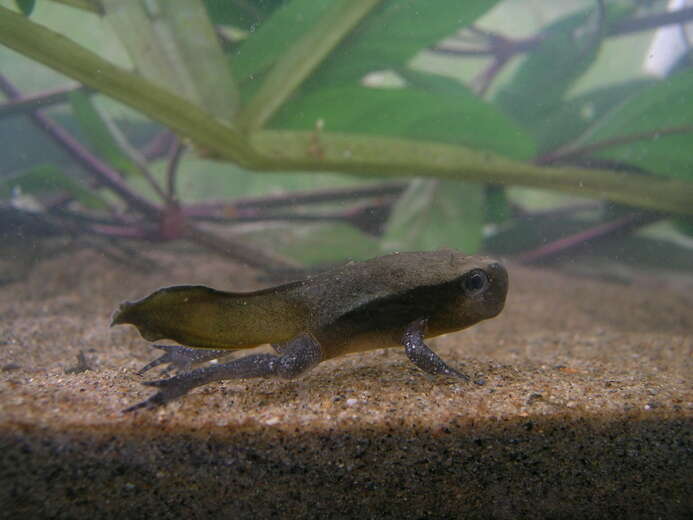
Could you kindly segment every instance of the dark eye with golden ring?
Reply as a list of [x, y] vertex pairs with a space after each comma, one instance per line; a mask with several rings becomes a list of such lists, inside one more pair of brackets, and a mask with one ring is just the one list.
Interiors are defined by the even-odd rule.
[[466, 275], [463, 281], [463, 286], [466, 292], [471, 295], [477, 294], [485, 290], [489, 283], [488, 275], [482, 270], [476, 269]]

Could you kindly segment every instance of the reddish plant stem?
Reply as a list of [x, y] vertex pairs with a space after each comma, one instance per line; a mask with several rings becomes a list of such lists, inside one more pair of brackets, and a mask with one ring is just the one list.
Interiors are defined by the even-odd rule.
[[55, 104], [66, 102], [70, 93], [78, 91], [87, 92], [92, 92], [94, 91], [81, 85], [72, 85], [72, 86], [60, 88], [31, 95], [21, 96], [17, 98], [0, 105], [0, 118], [11, 116], [17, 114], [31, 113], [36, 110], [48, 107]]
[[669, 25], [686, 23], [693, 20], [693, 7], [687, 7], [673, 11], [668, 11], [644, 17], [630, 18], [617, 23], [610, 27], [607, 33], [608, 36], [616, 36], [649, 30]]
[[594, 211], [603, 208], [603, 203], [598, 201], [586, 201], [564, 206], [562, 206], [540, 210], [528, 211], [518, 207], [514, 207], [513, 218], [520, 219], [546, 219], [572, 215], [576, 213], [587, 211]]
[[660, 214], [644, 212], [635, 212], [609, 222], [603, 223], [584, 231], [570, 235], [530, 251], [518, 255], [514, 258], [523, 263], [536, 263], [550, 260], [554, 258], [606, 239], [611, 239], [631, 233], [637, 229], [655, 222], [663, 218]]
[[[483, 47], [462, 49], [440, 45], [431, 48], [432, 51], [438, 54], [444, 54], [475, 57], [499, 56], [505, 54], [512, 56], [532, 51], [543, 41], [544, 35], [540, 33], [531, 37], [520, 39], [510, 39], [496, 33], [488, 31], [476, 30], [487, 39], [488, 44]], [[632, 33], [650, 30], [670, 25], [686, 23], [693, 20], [693, 7], [687, 7], [682, 9], [660, 13], [644, 17], [637, 17], [621, 21], [607, 28], [605, 36], [614, 37]]]
[[693, 131], [693, 125], [682, 125], [677, 127], [665, 128], [651, 130], [644, 132], [620, 136], [588, 144], [583, 146], [565, 147], [541, 156], [535, 160], [535, 164], [546, 165], [578, 157], [585, 156], [604, 149], [623, 145], [641, 141], [650, 140], [661, 136], [692, 133]]
[[165, 157], [169, 153], [171, 148], [177, 139], [176, 135], [166, 128], [154, 136], [139, 152], [146, 161], [151, 161]]
[[544, 36], [540, 34], [535, 36], [521, 39], [513, 39], [494, 33], [484, 31], [485, 38], [488, 42], [487, 46], [476, 48], [463, 48], [449, 47], [442, 44], [429, 49], [437, 54], [458, 56], [477, 57], [484, 57], [504, 55], [510, 57], [530, 51], [536, 48], [543, 41]]
[[383, 183], [359, 187], [339, 188], [309, 191], [298, 191], [285, 194], [259, 197], [235, 199], [232, 203], [220, 201], [213, 201], [188, 205], [184, 210], [186, 215], [191, 217], [236, 216], [240, 210], [255, 209], [265, 209], [343, 201], [372, 198], [398, 196], [406, 188], [406, 183]]
[[493, 81], [510, 59], [512, 57], [508, 55], [499, 55], [494, 58], [491, 64], [487, 67], [476, 77], [472, 81], [472, 83], [474, 90], [478, 95], [483, 97], [490, 87]]
[[185, 147], [180, 139], [176, 138], [171, 151], [167, 167], [166, 178], [167, 182], [166, 183], [167, 188], [166, 191], [166, 199], [168, 203], [172, 203], [177, 200], [176, 191], [176, 176], [181, 157], [185, 149]]

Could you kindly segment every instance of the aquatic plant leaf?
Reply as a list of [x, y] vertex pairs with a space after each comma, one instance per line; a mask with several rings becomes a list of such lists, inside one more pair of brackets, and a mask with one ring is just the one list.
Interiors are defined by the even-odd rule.
[[380, 4], [324, 62], [311, 79], [310, 87], [328, 84], [341, 84], [358, 80], [365, 74], [372, 71], [402, 67], [419, 52], [449, 36], [459, 29], [472, 23], [497, 4], [497, 0], [439, 0], [435, 2], [428, 0], [386, 0]]
[[484, 221], [488, 223], [499, 224], [506, 222], [512, 218], [512, 210], [505, 186], [487, 185], [485, 188], [485, 212]]
[[317, 120], [323, 121], [325, 130], [332, 131], [418, 138], [428, 140], [459, 144], [496, 152], [513, 158], [527, 158], [533, 155], [533, 144], [522, 129], [494, 107], [480, 99], [460, 84], [455, 95], [440, 94], [409, 87], [403, 88], [371, 88], [359, 86], [349, 86], [320, 89], [299, 99], [284, 107], [273, 121], [275, 127], [306, 130], [315, 129]]
[[[642, 134], [644, 138], [616, 146], [610, 146], [595, 153], [596, 156], [625, 162], [659, 175], [693, 181], [693, 97], [693, 70], [687, 70], [660, 81], [652, 86], [633, 95], [618, 105], [576, 142], [574, 146], [586, 146], [630, 135]], [[682, 132], [675, 132], [678, 128]]]
[[294, 0], [284, 3], [263, 23], [249, 35], [239, 48], [232, 53], [231, 64], [234, 75], [241, 86], [242, 95], [245, 100], [261, 83], [261, 74], [269, 69], [288, 46], [316, 23], [324, 14], [331, 4], [331, 0]]
[[[451, 34], [457, 29], [472, 22], [498, 2], [480, 0], [433, 2], [421, 0], [389, 0], [384, 2], [365, 20], [352, 33], [325, 61], [317, 73], [323, 80], [329, 77], [331, 82], [338, 82], [340, 77], [350, 80], [357, 79], [368, 71], [402, 65], [419, 51]], [[255, 31], [251, 34], [232, 58], [234, 73], [241, 83], [254, 79], [273, 64], [289, 45], [320, 20], [330, 7], [331, 0], [292, 0], [283, 4]]]
[[687, 235], [693, 237], [693, 218], [689, 217], [678, 217], [673, 220], [678, 230]]
[[548, 152], [566, 144], [579, 137], [625, 99], [652, 85], [655, 79], [644, 79], [631, 80], [604, 87], [599, 87], [573, 98], [563, 101], [559, 107], [546, 116], [539, 128], [535, 128], [539, 153]]
[[325, 132], [322, 137], [324, 155], [315, 154], [312, 146], [315, 136], [313, 132], [281, 131], [263, 131], [245, 136], [169, 90], [157, 86], [138, 75], [116, 66], [73, 41], [9, 9], [0, 6], [0, 43], [31, 59], [39, 62], [127, 104], [185, 136], [215, 156], [258, 171], [328, 171], [367, 176], [390, 176], [414, 175], [430, 177], [463, 179], [475, 182], [493, 182], [497, 184], [527, 186], [564, 191], [586, 197], [597, 197], [644, 208], [692, 214], [693, 184], [689, 182], [630, 175], [626, 183], [622, 172], [570, 167], [552, 168], [542, 167], [523, 161], [514, 161], [470, 148], [439, 143], [365, 135], [343, 135]]
[[[262, 85], [252, 97], [241, 115], [242, 124], [249, 128], [260, 128], [289, 98], [301, 84], [306, 92], [330, 85], [341, 85], [355, 82], [366, 73], [377, 69], [402, 66], [418, 52], [473, 20], [492, 6], [494, 2], [471, 0], [466, 2], [452, 1], [431, 3], [419, 0], [333, 0], [318, 14], [315, 6], [309, 13], [315, 15], [312, 25], [305, 24], [306, 29], [292, 41], [287, 42], [287, 49], [278, 55], [275, 36], [273, 52], [268, 55], [276, 58], [271, 69], [262, 80]], [[283, 13], [281, 9], [259, 29], [264, 33], [274, 27], [273, 20]], [[288, 5], [292, 6], [303, 0], [295, 0]], [[244, 45], [240, 52], [247, 52], [248, 48]], [[250, 47], [252, 38], [246, 43]]]
[[415, 179], [395, 205], [382, 241], [382, 249], [390, 251], [417, 250], [431, 250], [447, 247], [458, 249], [469, 255], [478, 251], [481, 245], [484, 219], [484, 193], [482, 185], [473, 183], [424, 179]]
[[401, 67], [394, 70], [398, 76], [410, 86], [422, 90], [433, 93], [447, 95], [461, 95], [468, 96], [468, 95], [477, 96], [465, 84], [454, 78], [431, 72], [417, 70], [407, 67]]
[[78, 91], [69, 93], [69, 99], [73, 113], [80, 127], [82, 133], [95, 152], [115, 169], [125, 175], [139, 173], [139, 168], [135, 163], [122, 149], [119, 139], [125, 139], [121, 136], [118, 140], [114, 134], [118, 131], [114, 123], [106, 118], [105, 114], [97, 109], [89, 95]]
[[282, 5], [286, 3], [285, 0], [256, 0], [252, 1], [246, 0], [204, 0], [204, 4], [211, 20], [214, 25], [228, 25], [245, 30], [253, 30], [262, 23], [275, 10]]
[[296, 90], [315, 70], [373, 9], [384, 0], [333, 0], [329, 7], [315, 24], [288, 46], [264, 77], [261, 85], [240, 114], [240, 125], [250, 130], [262, 127], [287, 100], [292, 96]]
[[9, 199], [18, 192], [36, 196], [61, 193], [67, 193], [88, 208], [97, 209], [104, 209], [108, 207], [105, 201], [96, 191], [89, 188], [81, 181], [75, 179], [54, 165], [40, 165], [13, 175], [0, 177], [0, 199]]
[[16, 4], [18, 9], [27, 17], [31, 15], [34, 9], [37, 0], [15, 0], [15, 4]]
[[[291, 237], [290, 240], [279, 238], [274, 244], [278, 243], [280, 253], [298, 261], [303, 265], [320, 264], [343, 262], [345, 258], [356, 260], [363, 260], [373, 257], [379, 246], [378, 240], [361, 232], [352, 226], [345, 223], [335, 223], [305, 228], [293, 227], [282, 231], [282, 235]], [[258, 236], [258, 240], [262, 240], [262, 237]], [[273, 230], [269, 230], [270, 235]]]
[[[551, 24], [542, 31], [543, 40], [535, 50], [531, 51], [519, 67], [508, 84], [501, 88], [495, 96], [495, 102], [539, 139], [547, 134], [546, 123], [554, 112], [560, 110], [566, 94], [575, 83], [595, 61], [602, 42], [605, 26], [624, 16], [632, 10], [621, 6], [608, 6], [603, 21], [599, 9], [595, 7], [569, 15]], [[541, 148], [545, 149], [546, 145], [542, 143]]]
[[139, 74], [161, 86], [173, 91], [223, 120], [229, 120], [238, 106], [238, 94], [227, 62], [203, 4], [198, 0], [151, 0], [147, 2], [137, 1], [103, 0], [104, 17], [110, 24], [125, 47]]
[[183, 67], [192, 79], [197, 96], [198, 104], [222, 120], [231, 120], [239, 107], [239, 98], [238, 91], [225, 55], [201, 0], [159, 0], [161, 15], [160, 20], [170, 29], [180, 62], [176, 61], [177, 67]]

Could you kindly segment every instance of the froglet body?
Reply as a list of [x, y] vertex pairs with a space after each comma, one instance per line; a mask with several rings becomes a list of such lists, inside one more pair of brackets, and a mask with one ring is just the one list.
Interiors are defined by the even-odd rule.
[[222, 292], [202, 286], [179, 286], [160, 289], [140, 301], [123, 303], [114, 315], [112, 324], [133, 324], [148, 341], [175, 340], [180, 346], [156, 346], [165, 351], [163, 355], [143, 368], [140, 373], [165, 362], [184, 370], [194, 364], [223, 356], [232, 350], [250, 348], [263, 344], [271, 343], [279, 355], [254, 354], [225, 363], [192, 370], [167, 379], [146, 383], [159, 389], [157, 394], [128, 410], [160, 405], [187, 393], [190, 389], [212, 381], [254, 377], [298, 377], [321, 361], [349, 353], [403, 345], [409, 358], [426, 372], [468, 378], [449, 367], [424, 344], [423, 339], [462, 329], [497, 315], [503, 308], [508, 287], [508, 274], [501, 264], [489, 258], [468, 256], [452, 249], [432, 252], [396, 253], [361, 262], [355, 262], [291, 283], [250, 293]]

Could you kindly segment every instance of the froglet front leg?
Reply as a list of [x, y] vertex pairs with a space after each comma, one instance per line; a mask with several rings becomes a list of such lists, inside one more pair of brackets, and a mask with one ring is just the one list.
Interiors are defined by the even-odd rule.
[[129, 412], [144, 408], [154, 408], [167, 403], [184, 395], [194, 388], [212, 382], [230, 379], [265, 378], [273, 378], [292, 379], [300, 376], [319, 363], [323, 358], [322, 348], [318, 342], [312, 335], [302, 334], [288, 342], [274, 346], [280, 355], [266, 354], [259, 354], [249, 355], [226, 363], [197, 369], [165, 379], [143, 383], [146, 385], [156, 387], [159, 391], [147, 400], [123, 410]]
[[434, 352], [424, 343], [424, 336], [428, 319], [418, 319], [411, 323], [407, 328], [401, 340], [402, 345], [404, 345], [406, 354], [410, 360], [422, 370], [433, 375], [443, 375], [458, 378], [467, 381], [471, 380], [468, 376], [450, 367]]

